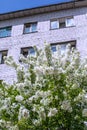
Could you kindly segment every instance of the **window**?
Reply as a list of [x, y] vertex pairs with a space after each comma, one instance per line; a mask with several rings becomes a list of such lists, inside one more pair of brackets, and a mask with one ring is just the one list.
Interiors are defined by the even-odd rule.
[[55, 29], [59, 28], [59, 24], [58, 20], [54, 20], [52, 21], [51, 22], [51, 29]]
[[8, 37], [11, 36], [11, 28], [13, 27], [6, 27], [4, 28], [0, 28], [0, 38], [4, 37]]
[[38, 31], [37, 30], [37, 22], [33, 23], [28, 23], [24, 25], [24, 34], [34, 32]]
[[51, 49], [54, 54], [57, 50], [57, 45], [60, 45], [60, 50], [61, 54], [64, 54], [65, 50], [66, 52], [66, 47], [69, 43], [70, 44], [72, 49], [72, 47], [75, 48], [76, 48], [76, 41], [69, 41], [71, 42], [59, 43], [55, 44], [51, 44]]
[[[61, 53], [61, 54], [65, 54], [64, 53], [66, 49], [66, 44], [61, 44], [60, 47], [61, 51], [60, 49]], [[57, 45], [51, 45], [51, 49], [54, 54], [57, 50]]]
[[67, 18], [66, 21], [66, 27], [74, 26], [75, 24], [74, 25], [74, 20], [71, 16], [71, 18]]
[[74, 23], [74, 21], [73, 17], [64, 17], [66, 18], [61, 18], [53, 20], [51, 20], [50, 25], [51, 23], [50, 27], [51, 25], [51, 29], [55, 29], [68, 27], [76, 25]]
[[59, 18], [59, 28], [63, 28], [66, 27], [65, 20], [65, 18], [61, 18], [60, 20]]
[[4, 64], [4, 56], [7, 56], [7, 50], [3, 51], [0, 51], [0, 64]]
[[25, 48], [22, 48], [21, 50], [21, 54], [23, 54], [26, 59], [28, 55], [34, 56], [35, 55], [35, 51], [33, 47], [29, 47]]

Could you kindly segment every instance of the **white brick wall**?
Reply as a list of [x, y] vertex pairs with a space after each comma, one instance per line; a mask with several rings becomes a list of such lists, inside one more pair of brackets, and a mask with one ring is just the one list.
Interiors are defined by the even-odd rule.
[[[62, 11], [38, 15], [31, 16], [27, 17], [20, 18], [9, 20], [4, 21], [0, 21], [0, 27], [11, 26], [12, 26], [12, 35], [11, 37], [3, 38], [0, 39], [0, 50], [8, 50], [8, 55], [12, 55], [14, 58], [16, 62], [17, 62], [19, 58], [21, 46], [22, 47], [34, 46], [35, 45], [39, 47], [43, 47], [44, 42], [53, 43], [69, 41], [76, 40], [77, 42], [76, 48], [80, 51], [81, 56], [85, 57], [86, 55], [87, 57], [87, 18], [86, 16], [87, 12], [87, 8], [85, 7], [83, 8], [71, 9]], [[67, 16], [74, 16], [75, 23], [75, 27], [63, 28], [62, 29], [50, 30], [50, 19], [58, 18], [62, 17], [66, 17]], [[15, 77], [16, 77], [15, 72], [12, 68], [1, 64], [0, 67], [0, 79], [3, 79], [7, 81], [8, 82], [12, 82]], [[34, 33], [27, 34], [23, 34], [23, 31], [24, 23], [35, 22], [37, 21], [38, 23], [38, 32]]]

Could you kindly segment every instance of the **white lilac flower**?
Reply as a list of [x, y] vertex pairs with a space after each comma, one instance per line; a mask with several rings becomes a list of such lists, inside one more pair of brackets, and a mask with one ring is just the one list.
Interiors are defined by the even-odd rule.
[[5, 125], [6, 127], [6, 121], [1, 119], [0, 120], [0, 126], [4, 127]]
[[36, 99], [36, 98], [35, 94], [34, 96], [31, 96], [28, 100], [31, 102]]
[[3, 105], [9, 106], [11, 103], [11, 98], [9, 96], [7, 99], [6, 97], [3, 103], [5, 104]]
[[40, 120], [45, 120], [46, 118], [45, 110], [44, 107], [39, 107], [38, 113], [39, 115]]
[[87, 94], [86, 92], [85, 97], [87, 100]]
[[31, 86], [31, 81], [30, 81], [27, 79], [25, 79], [24, 82], [24, 86]]
[[33, 109], [33, 112], [38, 112], [39, 108], [39, 106], [34, 104], [33, 107], [32, 111]]
[[13, 109], [18, 107], [18, 104], [17, 103], [13, 103], [11, 107], [12, 109], [13, 107]]
[[29, 79], [30, 77], [30, 73], [28, 72], [26, 72], [24, 76], [25, 79]]
[[44, 70], [43, 66], [38, 66], [34, 67], [35, 72], [40, 75], [43, 75], [44, 71]]
[[64, 91], [63, 92], [64, 97], [67, 97], [67, 93], [68, 92]]
[[82, 113], [83, 117], [87, 117], [87, 109], [83, 109]]
[[87, 121], [84, 121], [85, 126], [87, 126]]
[[39, 102], [45, 106], [49, 105], [51, 101], [51, 99], [49, 98], [44, 98]]
[[58, 95], [57, 96], [56, 94], [55, 99], [58, 100]]
[[26, 118], [30, 117], [29, 116], [29, 111], [27, 109], [23, 109], [22, 112], [22, 116]]
[[48, 117], [50, 117], [55, 116], [58, 111], [56, 108], [50, 108], [48, 115]]
[[3, 92], [1, 88], [0, 91], [0, 97], [3, 96]]
[[24, 98], [22, 97], [24, 96], [18, 95], [15, 97], [15, 100], [19, 102], [23, 101]]
[[78, 96], [74, 98], [74, 101], [80, 101], [84, 102], [85, 100], [85, 92], [84, 89], [81, 93], [80, 92]]
[[72, 112], [72, 108], [70, 102], [71, 101], [65, 100], [61, 103], [61, 109], [65, 110], [66, 111]]
[[23, 106], [21, 106], [19, 110], [18, 119], [19, 120], [22, 118], [28, 118], [29, 116], [29, 110], [27, 109]]
[[79, 115], [77, 115], [73, 118], [75, 119], [79, 119]]
[[44, 97], [45, 98], [49, 96], [50, 94], [50, 90], [46, 91], [43, 91], [37, 90], [34, 97], [37, 99], [41, 97], [43, 98]]
[[47, 97], [51, 95], [51, 91], [49, 90], [44, 92], [44, 97]]
[[87, 92], [85, 95], [84, 93], [84, 98], [83, 99], [86, 104], [87, 102]]
[[19, 130], [18, 126], [16, 124], [15, 126], [11, 126], [7, 129], [10, 130]]
[[77, 89], [78, 88], [77, 84], [73, 84], [71, 88], [72, 89]]
[[41, 120], [45, 120], [46, 119], [46, 115], [44, 111], [40, 111], [39, 113], [39, 117]]
[[49, 74], [53, 74], [54, 70], [54, 67], [45, 67], [45, 73]]
[[37, 98], [42, 97], [44, 96], [44, 92], [39, 90], [37, 91], [36, 91], [35, 95], [37, 96], [35, 97], [39, 97]]
[[22, 89], [24, 87], [24, 83], [17, 83], [16, 86], [18, 90]]
[[33, 120], [33, 123], [36, 127], [39, 123], [40, 125], [40, 119], [36, 120], [37, 119]]
[[24, 72], [24, 66], [18, 66], [16, 70], [18, 71], [16, 72]]
[[12, 124], [11, 121], [7, 121], [6, 124], [6, 128], [10, 128]]

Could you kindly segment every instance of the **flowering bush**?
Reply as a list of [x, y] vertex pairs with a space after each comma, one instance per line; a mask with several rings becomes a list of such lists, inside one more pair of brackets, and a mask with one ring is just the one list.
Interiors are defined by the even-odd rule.
[[54, 54], [51, 53], [50, 45], [43, 47], [43, 50], [39, 50], [35, 48], [36, 52], [36, 56], [29, 56], [26, 58], [23, 56], [20, 57], [21, 61], [21, 64], [16, 64], [11, 56], [5, 59], [6, 64], [13, 66], [16, 70], [17, 74], [17, 82], [13, 83], [13, 85], [9, 85], [4, 82], [3, 83], [0, 87], [0, 130], [84, 130], [86, 128], [87, 122], [86, 124], [87, 118], [87, 61], [86, 59], [82, 60], [80, 58], [79, 53], [68, 45], [65, 54], [61, 54], [60, 48], [61, 47], [57, 46], [57, 52]]

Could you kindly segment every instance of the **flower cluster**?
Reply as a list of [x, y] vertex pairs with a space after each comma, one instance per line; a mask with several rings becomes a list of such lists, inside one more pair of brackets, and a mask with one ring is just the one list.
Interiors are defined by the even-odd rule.
[[15, 82], [11, 85], [7, 84], [4, 81], [0, 86], [0, 129], [3, 130], [80, 130], [84, 130], [85, 127], [86, 129], [87, 123], [87, 60], [85, 59], [81, 59], [79, 54], [78, 51], [72, 48], [68, 44], [65, 54], [61, 54], [59, 45], [57, 48], [57, 52], [54, 54], [52, 54], [51, 50], [49, 45], [47, 45], [41, 50], [37, 50], [39, 49], [35, 48], [36, 52], [36, 56], [28, 56], [26, 59], [22, 54], [20, 58], [21, 59], [21, 63], [15, 63], [12, 57], [5, 58], [5, 63], [15, 68], [17, 75], [17, 81]]

